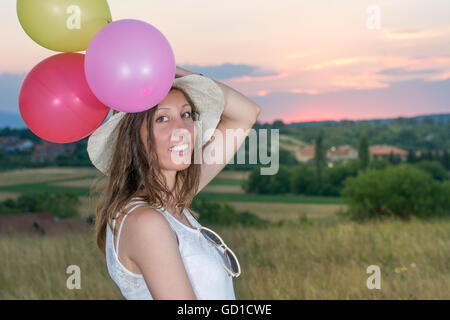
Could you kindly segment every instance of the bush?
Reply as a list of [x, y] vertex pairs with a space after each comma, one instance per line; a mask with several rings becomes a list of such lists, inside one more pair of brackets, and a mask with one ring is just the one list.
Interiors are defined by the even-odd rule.
[[448, 196], [450, 188], [448, 183], [440, 183], [432, 178], [429, 174], [408, 164], [402, 164], [397, 166], [389, 166], [385, 169], [379, 170], [370, 169], [364, 172], [360, 172], [357, 177], [347, 179], [342, 194], [349, 203], [349, 209], [346, 215], [356, 219], [379, 218], [393, 216], [408, 219], [412, 216], [423, 217], [428, 217], [445, 215], [449, 214]]
[[386, 159], [374, 159], [369, 163], [368, 168], [369, 169], [384, 169], [390, 166], [392, 166], [391, 162]]
[[445, 216], [445, 214], [449, 214], [450, 210], [450, 180], [447, 180], [441, 183], [438, 183], [439, 187], [439, 191], [436, 195], [435, 200], [438, 205], [442, 208], [442, 212]]
[[192, 209], [199, 214], [198, 222], [201, 224], [206, 226], [211, 225], [235, 225], [237, 224], [245, 226], [252, 226], [261, 227], [268, 226], [270, 223], [247, 211], [238, 213], [233, 207], [226, 203], [222, 204], [217, 202], [210, 201], [203, 199], [198, 200], [194, 199], [191, 206]]
[[87, 215], [89, 216], [85, 218], [85, 222], [93, 226], [95, 225], [95, 215], [93, 214], [89, 214], [91, 215]]
[[247, 181], [244, 185], [244, 189], [247, 193], [270, 194], [282, 194], [289, 193], [291, 184], [290, 180], [291, 174], [291, 170], [285, 166], [280, 165], [278, 172], [274, 175], [261, 175], [260, 166], [255, 167], [250, 174]]
[[353, 177], [357, 176], [359, 169], [360, 164], [358, 160], [348, 161], [349, 162], [339, 163], [335, 164], [332, 168], [328, 169], [328, 182], [334, 187], [339, 190], [341, 190], [343, 186], [345, 180], [349, 177]]
[[293, 175], [292, 173], [291, 188], [292, 192], [296, 194], [303, 194], [307, 195], [312, 193], [315, 188], [314, 185], [316, 182], [316, 173], [315, 169], [312, 165], [304, 164], [299, 164], [294, 170]]
[[428, 173], [436, 180], [442, 181], [447, 180], [448, 176], [446, 169], [442, 166], [440, 162], [436, 161], [427, 160], [423, 160], [415, 164], [416, 167]]
[[280, 147], [279, 150], [279, 164], [284, 165], [291, 166], [299, 164], [296, 158], [292, 152], [284, 148]]
[[291, 177], [291, 189], [294, 194], [312, 195], [333, 196], [339, 195], [339, 189], [328, 182], [330, 178], [329, 174], [329, 170], [326, 166], [322, 172], [322, 182], [319, 182], [317, 175], [317, 171], [315, 166], [311, 164], [307, 163], [298, 165], [294, 170]]
[[0, 213], [24, 213], [47, 212], [51, 213], [55, 216], [60, 218], [75, 217], [79, 216], [78, 208], [81, 203], [77, 195], [66, 193], [53, 194], [46, 192], [41, 193], [36, 192], [34, 193], [28, 193], [20, 195], [16, 200], [8, 199], [0, 203]]

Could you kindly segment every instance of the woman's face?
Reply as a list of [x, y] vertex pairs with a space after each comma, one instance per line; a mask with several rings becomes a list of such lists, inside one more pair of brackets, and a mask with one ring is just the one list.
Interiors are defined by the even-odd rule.
[[[188, 102], [182, 92], [178, 90], [171, 90], [168, 94], [158, 105], [154, 115], [152, 125], [155, 145], [154, 147], [158, 157], [160, 167], [164, 170], [174, 170], [178, 171], [186, 169], [191, 163], [191, 155], [193, 151], [195, 140], [194, 121], [192, 111], [192, 107]], [[141, 138], [148, 153], [146, 141], [147, 141], [147, 128], [145, 119], [140, 129]], [[178, 149], [171, 149], [176, 145]]]

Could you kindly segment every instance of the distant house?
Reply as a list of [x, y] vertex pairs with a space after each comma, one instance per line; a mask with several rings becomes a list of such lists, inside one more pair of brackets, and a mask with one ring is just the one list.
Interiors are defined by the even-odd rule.
[[302, 148], [299, 148], [296, 153], [296, 159], [300, 162], [309, 162], [313, 160], [314, 160], [315, 154], [315, 146], [313, 145], [311, 146], [306, 147]]
[[53, 143], [45, 141], [35, 146], [34, 152], [31, 156], [32, 161], [38, 161], [36, 162], [47, 161], [54, 161], [57, 156], [61, 155], [65, 155], [69, 156], [74, 152], [75, 148], [75, 144]]
[[19, 137], [15, 136], [2, 136], [4, 137], [0, 137], [0, 150], [4, 151], [9, 152], [17, 150], [25, 151], [30, 150], [33, 146], [34, 145], [32, 141], [28, 139], [20, 139]]
[[[389, 159], [391, 152], [394, 157], [400, 158], [402, 161], [406, 161], [408, 156], [408, 151], [406, 151], [396, 147], [387, 145], [374, 145], [369, 147], [369, 151], [371, 160], [376, 159]], [[358, 151], [354, 148], [349, 145], [341, 145], [343, 146], [333, 147], [326, 151], [326, 162], [331, 163], [338, 161], [346, 161], [353, 160], [358, 158]], [[315, 156], [315, 145], [310, 146], [298, 149], [296, 157], [299, 162], [310, 162], [314, 160]]]
[[358, 158], [358, 151], [349, 145], [341, 145], [343, 146], [334, 147], [330, 148], [327, 152], [326, 157], [328, 161], [329, 162], [342, 161], [346, 161], [356, 159]]
[[369, 148], [370, 156], [371, 160], [376, 159], [389, 159], [391, 153], [392, 153], [394, 157], [399, 158], [403, 161], [406, 161], [408, 156], [408, 151], [398, 148], [394, 146], [386, 145], [374, 145], [370, 147]]
[[5, 151], [9, 151], [14, 144], [19, 140], [19, 138], [14, 136], [3, 136], [1, 137], [0, 138], [0, 149]]
[[[326, 151], [325, 158], [326, 162], [331, 163], [338, 161], [346, 161], [358, 158], [358, 153], [356, 149], [348, 145], [342, 145], [344, 146], [333, 147]], [[298, 149], [296, 157], [299, 162], [310, 162], [314, 160], [315, 156], [315, 145], [310, 146]]]
[[31, 150], [34, 145], [34, 143], [30, 140], [26, 139], [22, 139], [18, 141], [16, 145], [16, 149], [23, 151], [27, 151]]
[[23, 234], [39, 234], [43, 235], [48, 234], [66, 234], [69, 232], [79, 232], [83, 233], [92, 231], [92, 226], [86, 222], [79, 218], [70, 218], [60, 219], [54, 216], [50, 213], [16, 213], [14, 214], [0, 214], [0, 235]]

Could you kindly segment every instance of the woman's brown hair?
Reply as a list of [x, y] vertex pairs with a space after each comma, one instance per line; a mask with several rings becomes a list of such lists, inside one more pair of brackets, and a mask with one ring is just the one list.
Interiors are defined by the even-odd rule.
[[[187, 209], [198, 218], [198, 214], [189, 209], [199, 185], [200, 169], [200, 164], [194, 163], [194, 151], [191, 157], [191, 163], [188, 168], [177, 172], [176, 177], [174, 194], [172, 198], [160, 169], [156, 152], [154, 148], [153, 119], [157, 108], [156, 106], [145, 111], [136, 113], [127, 113], [119, 124], [119, 130], [110, 166], [109, 176], [102, 177], [94, 182], [93, 193], [101, 188], [97, 185], [105, 180], [106, 184], [101, 193], [96, 207], [95, 222], [95, 236], [97, 245], [105, 256], [106, 225], [110, 226], [112, 231], [112, 219], [120, 217], [124, 214], [123, 208], [129, 202], [131, 198], [139, 194], [153, 207], [165, 206], [168, 201], [177, 205], [182, 210]], [[147, 130], [147, 144], [149, 153], [147, 154], [140, 135], [140, 129], [144, 120], [146, 120]], [[171, 90], [177, 90], [181, 91], [192, 108], [193, 121], [197, 120], [198, 115], [196, 107], [187, 94], [180, 89], [171, 87]], [[91, 193], [91, 199], [96, 196]]]

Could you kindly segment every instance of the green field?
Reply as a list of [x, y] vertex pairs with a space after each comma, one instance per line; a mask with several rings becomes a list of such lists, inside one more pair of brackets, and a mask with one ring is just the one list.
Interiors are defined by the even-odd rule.
[[[258, 229], [238, 226], [214, 228], [238, 256], [242, 270], [241, 276], [234, 281], [237, 299], [450, 299], [450, 222], [438, 220], [422, 221], [414, 219], [408, 222], [389, 220], [381, 222], [357, 223], [344, 220], [335, 213], [346, 208], [345, 203], [339, 198], [297, 196], [293, 195], [246, 195], [236, 191], [246, 177], [245, 173], [224, 171], [196, 197], [226, 202], [240, 211], [247, 210], [266, 220], [287, 222], [280, 226], [273, 226], [267, 229]], [[108, 274], [103, 256], [97, 248], [92, 233], [57, 236], [2, 236], [0, 240], [0, 259], [2, 266], [0, 277], [0, 299], [122, 299], [120, 292]], [[20, 193], [33, 191], [74, 192], [81, 196], [82, 204], [80, 211], [82, 217], [86, 217], [94, 212], [95, 205], [89, 197], [89, 188], [98, 173], [91, 168], [45, 168], [0, 173], [0, 200], [17, 197]], [[70, 265], [78, 265], [81, 270], [81, 290], [71, 290], [66, 288], [66, 268]], [[370, 290], [365, 286], [369, 274], [365, 271], [369, 265], [378, 265], [381, 271], [381, 290]], [[216, 192], [220, 188], [230, 191], [226, 193]]]

